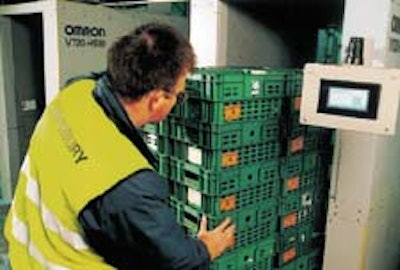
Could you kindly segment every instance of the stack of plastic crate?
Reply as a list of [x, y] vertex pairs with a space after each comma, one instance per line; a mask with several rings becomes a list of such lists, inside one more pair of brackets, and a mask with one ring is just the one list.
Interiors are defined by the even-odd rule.
[[342, 36], [340, 27], [334, 26], [330, 26], [328, 27], [319, 29], [318, 34], [316, 54], [316, 62], [321, 63], [334, 64], [340, 62], [341, 40], [341, 36]]
[[275, 263], [275, 268], [287, 270], [296, 269], [312, 270], [321, 269], [323, 248], [324, 248], [324, 228], [325, 224], [329, 183], [328, 179], [329, 161], [332, 152], [331, 137], [331, 131], [326, 129], [301, 125], [299, 121], [299, 113], [301, 97], [302, 72], [294, 70], [288, 76], [288, 81], [283, 113], [286, 119], [285, 142], [283, 149], [280, 167], [281, 187], [281, 194], [278, 204], [279, 225]]
[[286, 71], [270, 69], [214, 68], [204, 68], [197, 70], [187, 81], [186, 90], [189, 94], [189, 99], [182, 105], [178, 105], [165, 123], [168, 134], [160, 134], [169, 138], [166, 147], [158, 146], [162, 153], [160, 157], [160, 172], [167, 180], [170, 186], [171, 204], [177, 215], [177, 219], [191, 236], [196, 234], [201, 217], [204, 213], [208, 218], [209, 228], [214, 228], [226, 217], [230, 217], [236, 225], [236, 245], [213, 263], [212, 269], [272, 269], [272, 262], [275, 250], [278, 219], [277, 210], [280, 177], [279, 173], [281, 145], [281, 111], [285, 88]]
[[170, 203], [178, 221], [191, 236], [196, 235], [202, 214], [207, 215], [209, 229], [214, 228], [227, 216], [231, 217], [237, 228], [235, 246], [212, 264], [214, 270], [226, 269], [235, 270], [250, 269], [259, 270], [280, 269], [289, 270], [293, 269], [312, 270], [321, 268], [327, 200], [328, 181], [327, 174], [331, 149], [330, 130], [299, 125], [302, 79], [302, 71], [291, 69], [246, 69], [221, 67], [198, 69], [187, 81], [188, 101], [175, 107], [168, 119], [157, 125], [146, 125], [143, 130], [145, 141], [159, 157], [159, 172], [168, 182], [170, 193]]

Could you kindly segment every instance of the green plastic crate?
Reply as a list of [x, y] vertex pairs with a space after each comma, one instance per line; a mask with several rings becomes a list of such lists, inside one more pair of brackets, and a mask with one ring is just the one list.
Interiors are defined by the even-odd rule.
[[303, 77], [303, 71], [298, 69], [294, 69], [292, 70], [288, 70], [286, 81], [286, 88], [285, 86], [286, 91], [286, 95], [290, 97], [297, 97], [301, 96], [302, 91]]
[[335, 64], [340, 63], [341, 39], [341, 30], [337, 27], [330, 27], [318, 30], [317, 48], [316, 53], [316, 63], [324, 63]]
[[[304, 256], [299, 257], [284, 265], [275, 269], [276, 270], [313, 270], [310, 268], [309, 261], [309, 257], [306, 255]], [[317, 269], [320, 270], [321, 268]], [[317, 270], [316, 268], [315, 270]]]
[[277, 263], [278, 269], [283, 269], [287, 270], [292, 269], [304, 269], [302, 268], [291, 268], [294, 267], [307, 267], [306, 270], [320, 270], [322, 265], [321, 251], [324, 245], [324, 238], [316, 236], [300, 244], [294, 245], [289, 247], [285, 250], [277, 252], [275, 262]]
[[213, 195], [224, 195], [231, 194], [240, 190], [262, 184], [265, 185], [269, 185], [274, 189], [279, 187], [275, 186], [279, 183], [279, 159], [275, 159], [264, 162], [255, 163], [239, 167], [229, 168], [222, 171], [216, 171], [204, 169], [203, 167], [193, 164], [184, 162], [178, 167], [181, 174], [177, 177], [173, 178], [183, 183], [190, 188], [194, 189], [204, 194]]
[[277, 247], [277, 251], [283, 251], [288, 249], [293, 246], [300, 246], [305, 245], [312, 240], [312, 239], [314, 235], [314, 229], [312, 221], [310, 219], [310, 221], [303, 223], [298, 226], [291, 228], [288, 229], [282, 232], [278, 235]]
[[282, 180], [281, 184], [282, 184], [281, 191], [282, 189], [282, 197], [285, 197], [297, 192], [308, 188], [324, 186], [328, 183], [320, 180], [323, 180], [322, 170], [318, 167], [314, 170], [311, 170], [300, 174], [295, 176], [292, 176], [288, 178]]
[[294, 192], [286, 197], [282, 197], [279, 201], [279, 214], [281, 215], [285, 215], [292, 212], [307, 208], [308, 207], [313, 205], [314, 204], [315, 192], [313, 188], [308, 189], [310, 190], [305, 190]]
[[213, 150], [201, 148], [195, 145], [185, 143], [181, 143], [181, 153], [178, 157], [190, 163], [201, 166], [207, 169], [218, 170], [231, 167], [240, 166], [245, 166], [256, 163], [278, 158], [280, 154], [280, 146], [278, 142], [267, 142], [258, 144], [241, 146], [241, 147], [222, 150]]
[[279, 232], [283, 232], [288, 229], [296, 227], [311, 220], [315, 220], [314, 213], [314, 208], [312, 207], [304, 207], [302, 208], [297, 210], [283, 215], [280, 215], [279, 220]]
[[292, 192], [286, 196], [279, 199], [279, 215], [285, 215], [289, 213], [310, 207], [312, 208], [314, 213], [317, 206], [327, 200], [327, 194], [328, 196], [327, 188], [323, 188], [317, 185], [311, 185], [297, 190]]
[[178, 190], [179, 197], [182, 201], [182, 202], [191, 206], [201, 212], [206, 214], [217, 215], [227, 212], [235, 211], [270, 201], [274, 201], [278, 194], [279, 185], [276, 181], [265, 184], [262, 184], [242, 189], [236, 192], [222, 195], [208, 195], [179, 183], [174, 182], [179, 186], [174, 190]]
[[[277, 228], [277, 223], [278, 219], [276, 213], [276, 204], [267, 202], [263, 205], [259, 205], [258, 207], [252, 207], [227, 213], [216, 215], [207, 215], [209, 229], [216, 228], [226, 217], [230, 217], [232, 221], [236, 226], [235, 237], [235, 247], [230, 251], [234, 251], [239, 248], [265, 240], [267, 238], [276, 238]], [[203, 213], [200, 211], [186, 204], [183, 209], [185, 209], [181, 224], [185, 227], [189, 235], [195, 235], [198, 231], [201, 217]]]
[[229, 102], [214, 102], [201, 100], [194, 98], [189, 98], [187, 102], [184, 105], [184, 115], [183, 119], [195, 123], [199, 122], [211, 124], [224, 124], [232, 122], [257, 121], [276, 119], [281, 115], [282, 99], [278, 98], [274, 99], [241, 100]]
[[[267, 239], [258, 243], [241, 248], [236, 251], [225, 254], [218, 258], [212, 263], [211, 268], [213, 270], [268, 270], [272, 269], [272, 258], [274, 250], [274, 239]], [[267, 256], [258, 256], [262, 253]]]
[[260, 98], [276, 98], [283, 97], [285, 90], [286, 71], [267, 68], [263, 69], [233, 68], [221, 67], [215, 68], [199, 68], [187, 79], [186, 86], [187, 91], [201, 100], [220, 101], [230, 101], [251, 99]]
[[171, 150], [170, 143], [168, 138], [164, 136], [151, 133], [148, 133], [142, 130], [141, 134], [144, 142], [147, 146], [148, 148], [153, 154], [158, 155], [169, 154]]
[[167, 155], [183, 162], [186, 162], [197, 165], [209, 170], [220, 171], [228, 168], [241, 167], [278, 158], [281, 150], [279, 142], [268, 142], [257, 144], [240, 146], [236, 148], [222, 149], [207, 149], [200, 146], [170, 138], [158, 137], [158, 147], [160, 154]]
[[302, 152], [298, 153], [285, 157], [281, 158], [281, 176], [283, 179], [287, 179], [293, 176], [297, 176], [304, 172], [312, 170], [316, 170], [320, 163], [320, 158], [319, 151], [313, 151], [309, 152]]
[[148, 123], [141, 128], [141, 130], [145, 132], [145, 133], [159, 135], [164, 135], [168, 134], [168, 120], [165, 120], [158, 123]]
[[237, 122], [219, 125], [185, 121], [187, 122], [170, 121], [170, 137], [191, 144], [199, 145], [203, 148], [210, 149], [222, 149], [237, 148], [246, 145], [256, 144], [271, 141], [277, 141], [280, 134], [280, 127], [277, 119], [266, 121], [255, 121]]
[[168, 179], [170, 176], [170, 163], [169, 156], [168, 156], [161, 154], [159, 155], [158, 164], [158, 172], [163, 178]]

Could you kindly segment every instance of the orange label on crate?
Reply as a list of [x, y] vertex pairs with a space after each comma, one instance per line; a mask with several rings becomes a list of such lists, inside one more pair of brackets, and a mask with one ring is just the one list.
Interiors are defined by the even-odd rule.
[[295, 152], [303, 150], [304, 146], [304, 137], [302, 136], [300, 136], [295, 139], [291, 141], [291, 151], [292, 153]]
[[222, 154], [222, 167], [228, 167], [237, 165], [239, 162], [239, 155], [237, 151], [229, 151], [231, 152], [226, 152]]
[[298, 176], [294, 176], [296, 177], [292, 177], [288, 179], [287, 179], [286, 183], [286, 187], [288, 191], [290, 191], [297, 190], [299, 187], [300, 181], [300, 177]]
[[224, 119], [227, 121], [232, 121], [241, 118], [241, 105], [239, 104], [232, 104], [224, 107]]
[[284, 263], [286, 263], [294, 259], [294, 257], [295, 259], [297, 255], [296, 248], [294, 247], [292, 248], [291, 248], [283, 253], [282, 259]]
[[223, 211], [227, 211], [232, 210], [236, 208], [236, 197], [235, 195], [231, 195], [221, 199], [220, 204], [220, 210]]
[[284, 228], [287, 228], [293, 226], [297, 224], [297, 213], [293, 213], [291, 214], [290, 214], [284, 217], [283, 224]]
[[299, 111], [301, 107], [301, 97], [295, 97], [294, 100], [294, 109], [297, 111]]

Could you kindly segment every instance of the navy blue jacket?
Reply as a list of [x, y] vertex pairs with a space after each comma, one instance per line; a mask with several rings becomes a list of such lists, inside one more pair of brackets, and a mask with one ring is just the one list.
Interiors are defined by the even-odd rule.
[[[164, 269], [209, 269], [210, 260], [208, 252], [204, 244], [199, 240], [186, 236], [182, 228], [177, 223], [173, 212], [168, 205], [168, 188], [165, 180], [160, 177], [155, 171], [144, 170], [136, 173], [125, 179], [101, 196], [91, 201], [81, 212], [78, 218], [83, 230], [87, 243], [108, 263], [119, 269], [141, 270]], [[112, 92], [106, 78], [102, 77], [98, 81], [94, 93], [94, 97], [109, 118], [130, 141], [138, 148], [151, 164], [156, 165], [155, 159], [130, 121], [118, 100]]]

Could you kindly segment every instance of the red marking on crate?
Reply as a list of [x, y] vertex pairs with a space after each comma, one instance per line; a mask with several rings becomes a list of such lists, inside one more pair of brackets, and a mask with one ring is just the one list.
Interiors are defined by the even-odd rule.
[[299, 111], [301, 107], [301, 97], [295, 97], [293, 103], [294, 101], [294, 109], [297, 111]]
[[287, 228], [293, 226], [297, 224], [297, 213], [293, 213], [291, 214], [290, 214], [284, 217], [283, 224], [284, 228]]
[[291, 151], [292, 153], [295, 152], [303, 150], [304, 146], [304, 137], [302, 136], [300, 136], [295, 139], [291, 140]]
[[293, 247], [288, 250], [287, 250], [283, 253], [282, 258], [283, 262], [286, 263], [294, 259], [295, 257], [296, 259], [297, 254], [296, 249], [297, 248]]
[[300, 178], [299, 176], [295, 176], [293, 177], [292, 177], [286, 180], [286, 187], [288, 191], [298, 190], [297, 189], [299, 188], [300, 182]]
[[228, 167], [237, 165], [239, 162], [239, 156], [238, 151], [230, 151], [222, 154], [222, 167]]
[[223, 211], [228, 211], [232, 210], [236, 208], [236, 195], [232, 195], [225, 197], [221, 199], [220, 204], [220, 210]]
[[232, 104], [224, 107], [224, 119], [227, 121], [232, 121], [241, 118], [242, 112], [241, 108], [241, 104]]

